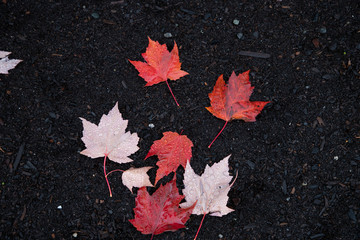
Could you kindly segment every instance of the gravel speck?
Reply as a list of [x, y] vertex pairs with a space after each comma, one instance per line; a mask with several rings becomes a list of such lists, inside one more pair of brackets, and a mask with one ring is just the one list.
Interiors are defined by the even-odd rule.
[[168, 32], [164, 34], [164, 37], [167, 38], [171, 38], [173, 35], [170, 33]]
[[240, 21], [238, 19], [234, 19], [233, 22], [234, 25], [239, 25]]
[[237, 35], [238, 39], [242, 39], [243, 37], [243, 33], [237, 33]]
[[98, 13], [95, 12], [90, 15], [95, 19], [98, 19], [100, 17]]

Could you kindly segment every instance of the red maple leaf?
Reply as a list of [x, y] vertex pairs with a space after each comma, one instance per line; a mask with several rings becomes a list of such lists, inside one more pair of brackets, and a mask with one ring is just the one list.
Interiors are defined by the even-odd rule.
[[222, 129], [209, 146], [209, 149], [212, 144], [220, 134], [223, 130], [228, 122], [234, 119], [241, 119], [247, 122], [252, 122], [256, 121], [255, 117], [259, 114], [265, 105], [270, 102], [260, 101], [251, 101], [249, 100], [254, 88], [251, 84], [249, 80], [249, 70], [237, 76], [234, 71], [229, 79], [228, 83], [226, 86], [222, 75], [219, 77], [213, 90], [209, 95], [211, 106], [205, 108], [215, 116], [226, 121], [224, 126]]
[[177, 169], [180, 164], [185, 168], [187, 163], [191, 159], [192, 155], [191, 149], [193, 145], [192, 141], [185, 135], [179, 135], [177, 132], [163, 132], [164, 136], [159, 140], [155, 141], [151, 147], [150, 150], [145, 158], [146, 159], [151, 156], [157, 155], [160, 160], [156, 163], [159, 168], [156, 175], [155, 184], [163, 177], [169, 174]]
[[154, 235], [160, 234], [166, 231], [176, 231], [177, 229], [184, 228], [186, 222], [189, 218], [196, 203], [188, 208], [179, 208], [179, 204], [184, 197], [183, 195], [179, 195], [176, 183], [176, 178], [175, 178], [164, 186], [160, 186], [159, 189], [150, 196], [145, 187], [140, 188], [138, 191], [138, 195], [136, 198], [136, 207], [134, 208], [135, 218], [129, 221], [135, 226], [137, 230], [144, 234], [152, 234], [151, 240]]
[[174, 46], [172, 51], [170, 53], [167, 49], [166, 44], [161, 45], [159, 42], [151, 40], [149, 37], [149, 44], [147, 48], [145, 53], [142, 53], [142, 56], [146, 62], [137, 61], [133, 61], [129, 60], [135, 67], [139, 72], [139, 76], [143, 78], [147, 83], [145, 86], [149, 86], [165, 81], [177, 105], [179, 106], [167, 81], [167, 79], [176, 80], [188, 74], [187, 72], [180, 70], [181, 64], [179, 60], [179, 56], [178, 49], [176, 42], [174, 42]]

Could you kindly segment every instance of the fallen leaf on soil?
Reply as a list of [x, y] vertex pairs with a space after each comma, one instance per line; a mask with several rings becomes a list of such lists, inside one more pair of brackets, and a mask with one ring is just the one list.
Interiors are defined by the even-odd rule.
[[196, 204], [192, 214], [200, 215], [210, 213], [211, 216], [216, 216], [220, 217], [234, 211], [226, 206], [228, 199], [227, 195], [231, 187], [230, 182], [233, 177], [229, 175], [228, 159], [231, 157], [229, 155], [219, 162], [214, 164], [211, 167], [207, 165], [203, 174], [200, 176], [196, 174], [188, 161], [184, 175], [184, 186], [183, 193], [184, 193], [186, 202], [180, 204], [181, 207], [188, 208], [196, 202]]
[[147, 173], [152, 167], [143, 167], [141, 168], [131, 168], [123, 172], [122, 177], [122, 181], [125, 186], [128, 187], [131, 192], [133, 187], [138, 187], [136, 188], [144, 187], [148, 186], [153, 187], [153, 186], [150, 181], [148, 176]]
[[225, 125], [209, 146], [209, 149], [212, 144], [219, 135], [223, 130], [228, 122], [234, 119], [240, 119], [246, 122], [252, 122], [256, 121], [255, 117], [259, 114], [265, 105], [270, 102], [258, 101], [251, 101], [249, 100], [254, 88], [251, 84], [249, 80], [249, 70], [237, 76], [234, 71], [230, 77], [228, 84], [225, 84], [222, 74], [218, 79], [213, 90], [209, 95], [211, 106], [205, 108], [215, 116], [226, 121]]
[[167, 84], [171, 93], [173, 96], [176, 103], [178, 104], [166, 79], [176, 80], [188, 74], [186, 71], [181, 70], [181, 64], [179, 60], [179, 56], [178, 49], [176, 42], [174, 42], [174, 46], [172, 51], [170, 53], [167, 49], [166, 44], [161, 45], [159, 42], [151, 40], [149, 37], [149, 44], [147, 48], [145, 53], [142, 53], [142, 56], [146, 62], [136, 61], [129, 60], [135, 67], [139, 72], [139, 76], [143, 78], [147, 83], [145, 86], [150, 86], [165, 81]]
[[116, 103], [113, 109], [106, 115], [104, 114], [101, 118], [100, 123], [97, 125], [90, 122], [85, 119], [81, 118], [84, 127], [82, 140], [87, 148], [80, 153], [92, 158], [96, 158], [106, 156], [111, 160], [120, 163], [125, 163], [133, 161], [128, 156], [134, 153], [139, 149], [137, 145], [139, 140], [139, 138], [136, 133], [131, 134], [130, 132], [126, 132], [128, 121], [123, 119], [118, 109], [118, 103]]
[[179, 208], [179, 203], [184, 197], [183, 195], [179, 195], [176, 183], [176, 178], [175, 178], [164, 186], [161, 186], [150, 196], [145, 187], [140, 188], [138, 191], [138, 195], [136, 198], [136, 207], [134, 208], [135, 218], [130, 220], [129, 220], [134, 226], [139, 231], [143, 234], [152, 234], [151, 240], [154, 235], [156, 235], [168, 231], [176, 231], [177, 229], [184, 228], [186, 222], [189, 218], [194, 207], [194, 205], [190, 206], [187, 208]]
[[6, 74], [10, 73], [8, 71], [16, 67], [16, 65], [22, 61], [23, 60], [13, 59], [9, 60], [7, 56], [12, 52], [0, 51], [0, 74]]
[[110, 195], [112, 198], [112, 194], [106, 171], [106, 162], [107, 158], [118, 163], [125, 163], [133, 161], [128, 156], [134, 153], [139, 149], [137, 145], [139, 140], [139, 138], [136, 133], [130, 134], [132, 133], [126, 131], [128, 120], [123, 119], [118, 109], [118, 103], [116, 103], [113, 109], [107, 115], [103, 115], [98, 125], [92, 123], [82, 118], [81, 118], [83, 125], [83, 136], [81, 139], [87, 148], [80, 153], [89, 157], [92, 158], [104, 157], [103, 168]]
[[192, 154], [191, 149], [193, 146], [193, 144], [189, 138], [185, 135], [180, 135], [175, 132], [164, 132], [163, 135], [164, 135], [161, 139], [154, 142], [150, 150], [146, 156], [145, 159], [154, 155], [157, 155], [159, 159], [157, 165], [159, 168], [156, 175], [155, 184], [163, 177], [166, 176], [172, 172], [176, 171], [176, 170], [180, 164], [185, 168], [187, 162], [191, 160]]

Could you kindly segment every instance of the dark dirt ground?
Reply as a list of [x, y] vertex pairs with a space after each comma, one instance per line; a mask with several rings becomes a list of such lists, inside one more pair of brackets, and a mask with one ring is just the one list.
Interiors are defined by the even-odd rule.
[[[83, 150], [81, 117], [96, 123], [118, 102], [123, 117], [129, 120], [128, 130], [138, 133], [140, 150], [132, 156], [134, 163], [121, 165], [111, 162], [107, 164], [108, 170], [155, 164], [156, 157], [151, 161], [143, 161], [153, 141], [161, 138], [164, 131], [182, 131], [194, 142], [192, 166], [199, 175], [207, 165], [219, 161], [230, 154], [231, 175], [239, 170], [239, 176], [229, 195], [228, 206], [236, 210], [222, 218], [206, 216], [199, 239], [360, 239], [360, 155], [359, 151], [360, 11], [359, 1], [258, 1], [165, 1], [113, 0], [95, 1], [65, 1], [55, 0], [29, 1], [3, 0], [0, 4], [0, 50], [14, 52], [10, 57], [25, 60], [7, 75], [0, 75], [1, 98], [0, 117], [1, 204], [0, 239], [73, 239], [76, 232], [78, 239], [150, 239], [150, 235], [142, 235], [127, 221], [133, 218], [136, 192], [132, 194], [121, 183], [120, 173], [109, 176], [114, 196], [110, 199], [102, 170], [102, 159], [91, 159], [78, 153]], [[219, 75], [224, 74], [226, 81], [234, 69], [238, 73], [251, 69], [251, 81], [255, 89], [252, 100], [271, 101], [253, 123], [233, 120], [209, 150], [208, 145], [225, 122], [214, 117], [204, 108], [209, 105], [208, 97]], [[164, 83], [148, 87], [127, 59], [140, 60], [148, 44], [147, 35], [172, 49], [175, 40], [179, 47], [182, 69], [191, 74], [169, 84], [182, 107], [177, 107]], [[185, 229], [158, 235], [153, 239], [193, 239], [202, 217], [192, 215]], [[261, 52], [271, 54], [269, 59], [239, 55], [240, 51]], [[17, 168], [15, 162], [17, 156], [21, 157]], [[164, 37], [164, 33], [172, 33], [171, 38]], [[234, 19], [240, 20], [238, 26], [233, 23]]]

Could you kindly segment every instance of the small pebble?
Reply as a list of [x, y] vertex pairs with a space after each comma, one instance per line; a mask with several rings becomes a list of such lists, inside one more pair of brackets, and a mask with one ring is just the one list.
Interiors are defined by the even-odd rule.
[[334, 76], [330, 74], [326, 74], [321, 77], [326, 80], [330, 80], [334, 78]]
[[304, 52], [306, 53], [305, 54], [308, 56], [312, 54], [314, 52], [312, 50], [308, 50]]
[[240, 21], [238, 19], [234, 19], [233, 22], [234, 25], [239, 25]]
[[49, 116], [52, 118], [56, 119], [57, 117], [57, 115], [55, 113], [51, 112], [49, 112]]
[[259, 37], [259, 32], [257, 31], [256, 30], [253, 34], [253, 35], [257, 40]]
[[99, 14], [95, 12], [90, 15], [95, 19], [98, 19], [99, 18]]
[[218, 236], [220, 239], [224, 237], [222, 236], [224, 235], [220, 234]]
[[327, 31], [326, 27], [321, 27], [319, 31], [321, 34], [325, 34]]
[[72, 237], [77, 238], [78, 234], [76, 232], [72, 234]]
[[62, 209], [62, 206], [60, 205], [56, 208], [60, 210]]
[[151, 129], [155, 127], [155, 125], [151, 123], [147, 126], [149, 126], [150, 129], [151, 127]]
[[353, 209], [350, 209], [348, 213], [349, 218], [354, 222], [357, 222], [357, 220], [354, 212]]
[[318, 165], [316, 164], [314, 165], [310, 168], [314, 171], [318, 170]]
[[337, 48], [337, 43], [333, 43], [335, 44], [333, 44], [328, 48], [332, 51], [335, 51]]
[[282, 192], [286, 195], [287, 193], [287, 185], [285, 180], [284, 179], [281, 187]]
[[253, 161], [247, 160], [246, 161], [246, 162], [248, 165], [252, 170], [255, 169], [255, 163], [251, 162]]
[[314, 14], [313, 22], [318, 22], [319, 17], [319, 13], [317, 11], [315, 15]]
[[338, 160], [340, 158], [338, 156], [334, 156], [334, 160]]
[[238, 39], [242, 39], [243, 37], [243, 33], [237, 33], [237, 35]]
[[211, 14], [210, 13], [206, 13], [204, 16], [204, 20], [208, 20], [211, 16]]
[[318, 233], [320, 234], [317, 234], [310, 236], [310, 239], [314, 239], [321, 238], [325, 236], [326, 235], [322, 233]]
[[315, 147], [312, 149], [312, 154], [317, 154], [319, 152], [319, 148]]
[[164, 34], [164, 37], [169, 38], [173, 37], [172, 36], [172, 34], [168, 32]]
[[320, 73], [321, 72], [318, 68], [314, 67], [310, 69], [315, 73]]

